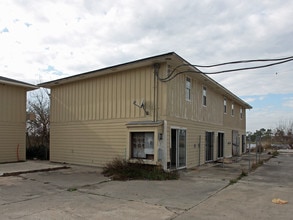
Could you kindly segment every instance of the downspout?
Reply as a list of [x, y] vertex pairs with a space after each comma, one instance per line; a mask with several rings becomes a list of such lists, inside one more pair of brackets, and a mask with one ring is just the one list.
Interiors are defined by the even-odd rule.
[[163, 129], [163, 147], [164, 151], [162, 152], [164, 152], [163, 163], [163, 169], [166, 170], [168, 169], [167, 164], [168, 153], [167, 140], [167, 120], [164, 120]]
[[156, 101], [156, 93], [155, 95], [156, 91], [156, 85], [155, 87], [156, 83], [156, 68], [154, 64], [154, 88], [153, 92], [154, 92], [153, 96], [154, 94], [153, 99], [153, 122], [157, 121], [156, 120], [156, 115], [155, 117], [156, 111], [155, 112], [156, 104], [155, 106]]
[[20, 161], [19, 151], [19, 147], [20, 147], [18, 143], [17, 148], [17, 153], [16, 151], [17, 155], [17, 161]]
[[157, 122], [158, 118], [158, 82], [159, 84], [158, 80], [158, 76], [160, 67], [160, 64], [159, 63], [155, 63], [154, 66], [154, 108], [153, 121], [156, 122]]

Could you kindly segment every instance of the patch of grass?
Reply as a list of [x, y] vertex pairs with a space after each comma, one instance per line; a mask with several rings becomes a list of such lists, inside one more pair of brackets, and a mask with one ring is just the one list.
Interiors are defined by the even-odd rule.
[[236, 179], [231, 179], [229, 184], [231, 185], [237, 183], [238, 180]]
[[231, 179], [229, 184], [231, 185], [237, 183], [239, 180], [248, 175], [247, 172], [246, 173], [243, 169], [241, 173], [236, 179]]
[[246, 171], [242, 170], [242, 172], [239, 177], [241, 179], [243, 177], [247, 176], [248, 174]]
[[160, 166], [144, 164], [143, 161], [132, 162], [122, 159], [115, 158], [114, 160], [106, 164], [106, 165], [103, 169], [102, 174], [105, 176], [109, 177], [114, 180], [142, 180], [140, 179], [147, 180], [171, 180], [178, 179], [179, 175], [177, 171], [172, 172], [168, 172], [164, 171], [162, 167]]
[[68, 192], [72, 192], [77, 191], [77, 188], [68, 188], [67, 190]]
[[255, 170], [259, 167], [263, 165], [264, 161], [262, 160], [257, 163], [253, 163], [251, 167], [251, 170]]

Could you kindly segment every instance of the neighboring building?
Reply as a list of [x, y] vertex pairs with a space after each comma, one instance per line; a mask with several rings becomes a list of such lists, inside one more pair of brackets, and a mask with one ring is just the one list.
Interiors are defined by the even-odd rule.
[[50, 155], [51, 161], [101, 166], [117, 157], [136, 160], [141, 158], [145, 163], [154, 164], [162, 164], [165, 169], [189, 168], [225, 157], [241, 154], [245, 145], [246, 119], [245, 110], [252, 107], [228, 90], [192, 66], [175, 52], [165, 54], [110, 67], [40, 84], [39, 86], [51, 88]]
[[0, 76], [0, 163], [7, 162], [23, 161], [26, 160], [26, 119], [26, 92], [37, 88], [36, 86], [26, 83], [3, 77]]

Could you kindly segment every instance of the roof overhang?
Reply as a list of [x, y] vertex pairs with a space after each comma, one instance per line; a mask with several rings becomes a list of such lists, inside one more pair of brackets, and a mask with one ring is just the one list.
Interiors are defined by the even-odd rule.
[[15, 86], [22, 87], [26, 89], [26, 91], [30, 91], [36, 89], [40, 88], [39, 87], [32, 84], [27, 83], [23, 82], [8, 78], [0, 76], [0, 84]]
[[38, 86], [48, 88], [52, 88], [52, 87], [64, 84], [70, 83], [81, 80], [88, 79], [113, 73], [122, 71], [130, 69], [138, 68], [144, 66], [152, 65], [156, 63], [162, 63], [167, 61], [168, 60], [172, 59], [176, 54], [177, 53], [172, 52], [160, 55], [142, 59], [113, 66], [96, 70], [79, 74], [72, 76], [56, 80], [38, 84]]
[[128, 127], [156, 127], [161, 126], [163, 125], [163, 121], [131, 121], [133, 122], [129, 122], [125, 125]]
[[168, 61], [168, 63], [173, 64], [176, 68], [178, 65], [182, 65], [182, 69], [179, 70], [182, 71], [186, 72], [186, 74], [190, 74], [192, 75], [196, 74], [196, 78], [204, 82], [204, 84], [211, 87], [220, 94], [221, 94], [225, 97], [229, 98], [240, 105], [246, 109], [252, 109], [252, 106], [247, 103], [229, 90], [214, 80], [206, 74], [202, 73], [202, 72], [187, 61], [175, 53], [174, 52], [174, 57]]
[[137, 60], [121, 64], [84, 73], [52, 81], [42, 83], [37, 86], [48, 88], [51, 88], [55, 86], [61, 85], [78, 81], [92, 78], [105, 75], [127, 70], [129, 69], [140, 68], [138, 67], [153, 65], [157, 63], [166, 63], [174, 67], [182, 66], [180, 68], [187, 74], [197, 74], [196, 77], [202, 81], [207, 85], [211, 86], [221, 94], [226, 97], [231, 99], [247, 109], [251, 109], [253, 107], [238, 97], [230, 91], [205, 74], [204, 74], [198, 69], [193, 66], [187, 61], [178, 55], [174, 52], [167, 53], [142, 59]]

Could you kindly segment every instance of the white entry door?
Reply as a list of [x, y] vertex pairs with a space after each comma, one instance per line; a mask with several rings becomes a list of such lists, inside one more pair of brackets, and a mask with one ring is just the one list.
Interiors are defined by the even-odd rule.
[[184, 129], [171, 129], [171, 147], [170, 152], [171, 164], [171, 168], [175, 169], [185, 167], [186, 165], [186, 130]]

